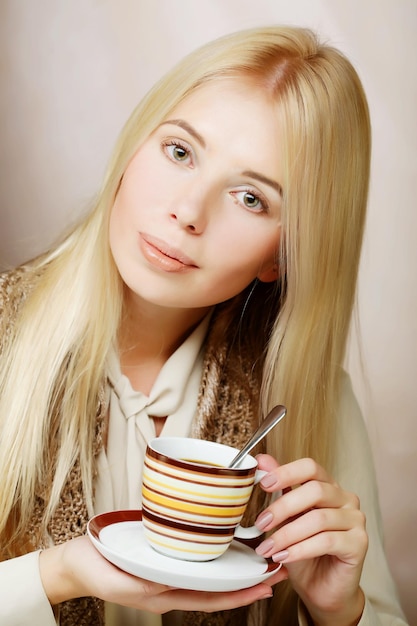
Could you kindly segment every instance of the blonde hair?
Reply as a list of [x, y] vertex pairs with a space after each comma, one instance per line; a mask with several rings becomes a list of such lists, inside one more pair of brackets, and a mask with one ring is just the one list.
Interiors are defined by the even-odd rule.
[[[6, 535], [11, 543], [23, 536], [35, 505], [35, 494], [52, 482], [44, 524], [51, 518], [71, 466], [80, 457], [87, 503], [92, 506], [92, 445], [98, 393], [105, 371], [105, 359], [116, 338], [121, 319], [123, 288], [110, 253], [108, 242], [108, 216], [126, 167], [142, 142], [181, 100], [204, 82], [230, 76], [245, 75], [277, 103], [276, 111], [283, 121], [284, 195], [282, 212], [283, 234], [279, 255], [282, 301], [266, 353], [262, 391], [262, 410], [278, 402], [287, 404], [289, 417], [279, 429], [279, 441], [271, 434], [267, 447], [283, 462], [308, 454], [327, 466], [331, 465], [332, 429], [338, 398], [338, 382], [354, 299], [368, 188], [370, 149], [370, 134], [367, 104], [359, 78], [349, 62], [339, 51], [319, 43], [315, 35], [307, 29], [271, 27], [239, 32], [211, 42], [187, 57], [150, 91], [128, 121], [117, 144], [104, 185], [93, 211], [62, 243], [27, 266], [37, 280], [4, 344], [0, 373], [0, 463], [1, 487], [0, 536], [5, 536], [9, 516], [17, 520], [12, 531]], [[56, 453], [56, 465], [51, 469], [52, 447]], [[59, 422], [54, 413], [59, 405]]]

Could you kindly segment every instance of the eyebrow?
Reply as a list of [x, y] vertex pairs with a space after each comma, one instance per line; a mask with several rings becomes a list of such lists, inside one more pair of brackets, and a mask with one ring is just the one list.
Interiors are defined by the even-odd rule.
[[161, 123], [160, 127], [165, 124], [171, 124], [176, 125], [183, 129], [196, 139], [200, 145], [204, 148], [206, 148], [206, 143], [201, 135], [189, 124], [185, 120], [179, 119], [174, 119], [172, 120], [167, 120]]
[[[200, 145], [204, 148], [206, 148], [206, 143], [202, 136], [188, 123], [184, 120], [180, 119], [174, 119], [172, 120], [167, 120], [161, 123], [160, 126], [167, 124], [172, 124], [178, 126], [183, 129], [196, 139]], [[242, 171], [242, 175], [255, 179], [262, 183], [266, 184], [272, 188], [282, 197], [283, 195], [283, 191], [282, 187], [278, 182], [271, 179], [261, 174], [251, 170], [247, 170], [243, 172]]]
[[281, 185], [277, 182], [261, 174], [251, 170], [243, 171], [241, 175], [252, 178], [267, 185], [271, 187], [282, 197], [283, 195], [283, 190]]

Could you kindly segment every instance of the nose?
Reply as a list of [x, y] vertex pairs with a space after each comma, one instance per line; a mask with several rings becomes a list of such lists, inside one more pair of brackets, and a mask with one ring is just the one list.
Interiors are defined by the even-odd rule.
[[207, 223], [207, 200], [202, 193], [194, 193], [184, 190], [182, 194], [177, 198], [169, 214], [171, 220], [175, 221], [183, 229], [192, 234], [198, 235], [203, 233]]
[[187, 214], [181, 209], [178, 209], [170, 213], [170, 218], [178, 223], [179, 226], [187, 231], [192, 234], [200, 234], [204, 231], [205, 225], [205, 220], [202, 215], [195, 212], [193, 215]]

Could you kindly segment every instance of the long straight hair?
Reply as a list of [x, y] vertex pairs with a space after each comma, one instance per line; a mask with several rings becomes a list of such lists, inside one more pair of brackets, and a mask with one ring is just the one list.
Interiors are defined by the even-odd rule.
[[104, 377], [106, 357], [117, 337], [123, 306], [123, 287], [110, 253], [108, 238], [109, 215], [126, 167], [141, 144], [179, 102], [205, 82], [233, 76], [245, 76], [274, 102], [283, 127], [282, 149], [284, 157], [282, 235], [278, 256], [281, 282], [279, 311], [266, 351], [262, 389], [262, 408], [264, 412], [275, 403], [285, 403], [290, 417], [279, 428], [279, 440], [270, 434], [267, 448], [283, 462], [302, 456], [311, 456], [331, 468], [333, 443], [333, 427], [338, 398], [338, 385], [354, 299], [367, 199], [370, 153], [370, 127], [366, 99], [359, 79], [351, 64], [339, 51], [320, 43], [310, 30], [290, 27], [268, 27], [239, 32], [211, 42], [185, 58], [151, 90], [130, 117], [119, 139], [101, 192], [91, 213], [58, 246], [28, 264], [20, 279], [32, 286], [13, 323], [0, 329], [3, 342], [0, 370], [0, 538], [6, 554], [18, 554], [39, 493], [47, 493], [44, 528], [52, 517], [72, 464], [79, 457], [87, 502], [92, 512], [92, 446], [98, 393]]

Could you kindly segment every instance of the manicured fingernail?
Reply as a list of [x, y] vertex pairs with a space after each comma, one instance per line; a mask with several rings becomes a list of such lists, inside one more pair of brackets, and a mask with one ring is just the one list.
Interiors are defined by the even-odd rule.
[[260, 482], [260, 484], [265, 488], [269, 488], [276, 484], [277, 483], [277, 479], [274, 473], [268, 473]]
[[272, 521], [273, 520], [273, 516], [271, 512], [267, 511], [264, 511], [266, 512], [261, 513], [255, 522], [256, 527], [260, 530], [264, 530]]
[[256, 553], [261, 556], [263, 556], [269, 553], [274, 547], [274, 543], [272, 539], [267, 539], [261, 543], [256, 549]]
[[272, 557], [271, 557], [274, 562], [282, 562], [286, 560], [284, 559], [287, 559], [289, 555], [289, 553], [287, 550], [283, 550], [272, 555]]

